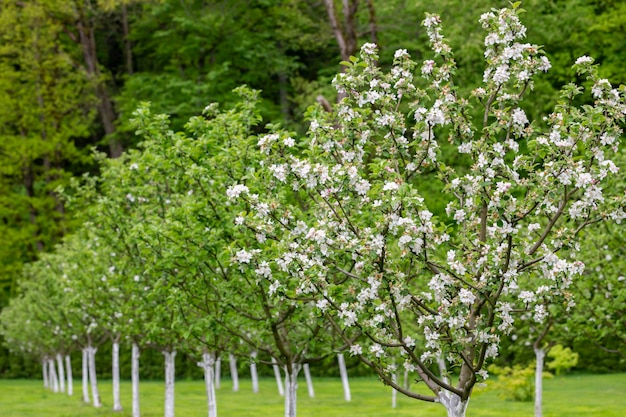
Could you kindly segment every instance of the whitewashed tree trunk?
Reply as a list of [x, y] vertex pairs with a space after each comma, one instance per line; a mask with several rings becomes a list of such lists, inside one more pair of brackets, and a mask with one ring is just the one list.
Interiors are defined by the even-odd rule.
[[113, 411], [121, 411], [122, 407], [120, 397], [120, 378], [119, 355], [119, 346], [118, 337], [113, 341], [112, 350], [112, 377]]
[[66, 355], [65, 358], [66, 373], [67, 381], [67, 394], [70, 396], [74, 395], [73, 394], [73, 380], [70, 355]]
[[292, 368], [290, 373], [287, 366], [285, 366], [285, 410], [284, 417], [296, 417], [297, 411], [297, 377], [301, 366], [298, 364], [292, 364]]
[[239, 390], [239, 383], [237, 367], [237, 362], [236, 358], [233, 354], [229, 354], [229, 360], [230, 370], [233, 386], [232, 388], [234, 392], [238, 392]]
[[42, 363], [43, 383], [45, 389], [49, 388], [49, 383], [48, 368], [47, 359], [43, 358], [45, 359], [42, 359]]
[[308, 391], [308, 394], [310, 398], [314, 398], [315, 396], [310, 370], [308, 363], [305, 363], [303, 366], [304, 373]]
[[198, 363], [198, 366], [203, 368], [204, 372], [207, 399], [208, 413], [208, 417], [217, 417], [217, 407], [215, 389], [215, 363], [216, 365], [215, 357], [215, 353], [203, 353], [203, 361]]
[[82, 351], [82, 401], [87, 404], [90, 403], [88, 383], [88, 377], [89, 379], [88, 370], [89, 357], [88, 348], [83, 348]]
[[343, 354], [340, 353], [336, 356], [338, 357], [338, 361], [341, 379], [344, 393], [344, 397], [345, 401], [351, 401], [351, 394], [348, 380], [348, 376], [344, 358]]
[[281, 378], [280, 369], [277, 364], [276, 358], [272, 357], [272, 364], [275, 377], [279, 394], [280, 396], [284, 396], [284, 391]]
[[56, 360], [58, 371], [59, 388], [59, 392], [64, 393], [65, 393], [65, 376], [63, 358], [61, 354], [57, 354], [56, 356]]
[[132, 391], [132, 417], [140, 417], [139, 387], [139, 360], [140, 352], [139, 347], [137, 343], [133, 342], [132, 346], [131, 369]]
[[[393, 388], [392, 389], [392, 396], [391, 407], [396, 409], [397, 405], [397, 390]], [[398, 373], [397, 369], [394, 369], [394, 373], [392, 375], [392, 382], [397, 383], [397, 373]], [[394, 368], [395, 368], [396, 362], [394, 358], [393, 363]]]
[[175, 405], [174, 400], [175, 369], [175, 361], [176, 351], [168, 352], [163, 350], [163, 354], [165, 358], [165, 404], [164, 417], [174, 417], [175, 413], [174, 408]]
[[403, 387], [407, 390], [411, 389], [410, 388], [409, 371], [405, 367], [404, 372], [404, 378]]
[[544, 363], [545, 354], [545, 350], [542, 348], [534, 348], [536, 358], [535, 379], [535, 403], [534, 405], [535, 417], [542, 417], [542, 383]]
[[89, 378], [91, 385], [92, 394], [93, 402], [94, 407], [101, 408], [101, 402], [97, 382], [96, 366], [95, 359], [95, 355], [97, 351], [97, 348], [88, 345], [88, 349], [89, 369]]
[[252, 358], [250, 366], [251, 377], [252, 383], [252, 387], [253, 393], [258, 393], [259, 389], [258, 382], [258, 375], [256, 361], [257, 353], [258, 352], [254, 351], [251, 354], [251, 358]]
[[448, 417], [465, 417], [469, 399], [466, 401], [462, 401], [460, 397], [456, 394], [443, 390], [439, 394], [438, 400], [446, 409]]
[[53, 393], [58, 393], [59, 391], [59, 385], [58, 378], [57, 376], [55, 363], [53, 359], [49, 359], [48, 361], [48, 365], [49, 371], [48, 373], [50, 378], [50, 387], [51, 385]]
[[215, 388], [220, 390], [221, 386], [221, 359], [219, 356], [216, 358], [215, 369]]

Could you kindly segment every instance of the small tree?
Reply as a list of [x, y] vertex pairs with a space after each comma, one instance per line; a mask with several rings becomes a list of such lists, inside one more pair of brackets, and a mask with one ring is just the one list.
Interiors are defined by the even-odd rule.
[[[517, 7], [492, 11], [480, 17], [486, 31], [484, 83], [468, 99], [460, 97], [453, 82], [456, 61], [441, 32], [439, 16], [429, 15], [424, 22], [435, 56], [418, 67], [426, 85], [422, 88], [412, 76], [418, 65], [402, 50], [396, 52], [394, 66], [385, 74], [377, 66], [376, 45], [364, 44], [360, 58], [343, 63], [349, 68], [334, 79], [337, 89], [346, 95], [332, 114], [313, 109], [308, 136], [301, 141], [302, 153], [287, 133], [277, 130], [258, 139], [260, 148], [268, 154], [256, 178], [269, 192], [258, 195], [244, 182], [232, 183], [227, 195], [247, 204], [241, 225], [273, 238], [250, 257], [236, 258], [238, 267], [255, 269], [264, 263], [270, 268], [275, 298], [286, 299], [309, 297], [350, 347], [350, 352], [374, 370], [386, 384], [415, 399], [442, 403], [450, 416], [464, 416], [474, 384], [487, 377], [486, 361], [498, 355], [500, 339], [517, 326], [511, 311], [524, 306], [525, 298], [565, 291], [585, 266], [575, 255], [580, 230], [602, 219], [624, 219], [623, 193], [603, 191], [603, 182], [619, 170], [611, 158], [617, 147], [625, 112], [623, 89], [614, 89], [607, 80], [600, 79], [590, 57], [580, 57], [574, 67], [589, 89], [571, 83], [563, 88], [557, 108], [542, 120], [530, 122], [523, 108], [536, 76], [551, 67], [539, 46], [520, 42], [526, 31], [519, 19]], [[395, 351], [404, 357], [404, 367], [418, 374], [433, 394], [410, 391], [393, 380]], [[450, 166], [442, 156], [443, 139], [453, 144], [466, 162]], [[535, 322], [544, 323], [550, 311], [538, 305], [532, 316]], [[575, 106], [580, 94], [590, 91], [593, 105]], [[445, 214], [436, 217], [432, 208], [445, 198]], [[522, 298], [521, 283], [529, 283]], [[360, 336], [368, 345], [352, 339]], [[284, 198], [295, 191], [297, 198]]]

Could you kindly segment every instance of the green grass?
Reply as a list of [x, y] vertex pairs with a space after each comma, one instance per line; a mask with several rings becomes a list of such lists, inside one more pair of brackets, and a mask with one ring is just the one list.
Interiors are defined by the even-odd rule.
[[[445, 416], [445, 410], [439, 405], [420, 402], [398, 395], [398, 407], [391, 409], [391, 391], [372, 378], [355, 378], [351, 379], [352, 402], [345, 403], [340, 380], [331, 378], [315, 378], [314, 383], [317, 398], [309, 399], [304, 381], [300, 382], [298, 408], [300, 417], [428, 417]], [[43, 388], [41, 381], [31, 380], [0, 380], [0, 417], [53, 417], [130, 416], [130, 382], [122, 381], [122, 403], [125, 409], [121, 414], [110, 411], [112, 403], [110, 381], [99, 381], [103, 406], [100, 410], [80, 402], [80, 380], [74, 383], [75, 394], [72, 398], [64, 394], [54, 394]], [[578, 375], [554, 378], [544, 381], [544, 417], [623, 417], [626, 413], [626, 374], [607, 375]], [[273, 379], [262, 379], [260, 383], [260, 393], [252, 394], [250, 380], [241, 380], [239, 393], [232, 392], [230, 382], [224, 379], [221, 389], [217, 391], [219, 417], [283, 416], [283, 399], [279, 396]], [[503, 401], [493, 392], [478, 392], [470, 402], [467, 417], [505, 416], [510, 417], [527, 417], [533, 415], [533, 404]], [[203, 381], [177, 381], [176, 386], [176, 412], [179, 417], [203, 417], [207, 415]], [[142, 417], [163, 416], [163, 382], [147, 381], [140, 384]]]

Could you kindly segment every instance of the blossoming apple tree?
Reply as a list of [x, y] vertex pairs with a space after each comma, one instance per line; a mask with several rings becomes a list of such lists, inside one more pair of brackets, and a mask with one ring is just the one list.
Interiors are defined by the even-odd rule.
[[[314, 299], [318, 309], [344, 339], [353, 354], [374, 370], [384, 382], [409, 397], [443, 404], [449, 416], [464, 416], [474, 384], [488, 377], [484, 364], [498, 355], [500, 339], [519, 325], [512, 312], [534, 299], [562, 294], [585, 269], [576, 252], [580, 231], [601, 220], [623, 220], [624, 190], [606, 190], [603, 184], [619, 170], [612, 158], [617, 149], [626, 110], [623, 88], [618, 89], [599, 77], [590, 57], [580, 57], [573, 67], [586, 85], [566, 84], [554, 110], [542, 119], [530, 121], [524, 109], [530, 107], [534, 79], [551, 67], [540, 46], [523, 42], [526, 30], [519, 20], [520, 11], [516, 6], [483, 14], [480, 21], [486, 31], [484, 82], [467, 97], [460, 97], [454, 81], [455, 59], [441, 31], [439, 16], [429, 15], [424, 22], [434, 55], [419, 66], [404, 49], [396, 52], [393, 67], [385, 73], [377, 65], [376, 45], [364, 44], [360, 58], [344, 63], [348, 69], [334, 79], [337, 90], [346, 96], [330, 114], [314, 108], [307, 136], [295, 142], [287, 132], [276, 130], [259, 138], [258, 145], [266, 155], [256, 179], [268, 189], [264, 194], [254, 193], [245, 181], [233, 181], [226, 194], [232, 199], [246, 205], [238, 224], [266, 237], [267, 244], [234, 259], [238, 268], [247, 268], [271, 285], [270, 294], [280, 299]], [[396, 357], [402, 357], [401, 366], [416, 373], [432, 394], [408, 390], [394, 380]], [[451, 165], [440, 150], [453, 145], [466, 163]], [[544, 323], [550, 311], [539, 302], [532, 313], [534, 322]], [[446, 198], [445, 214], [433, 212], [435, 201]], [[582, 96], [593, 104], [576, 105]], [[281, 198], [295, 192], [296, 198]]]
[[[181, 298], [180, 302], [196, 311], [188, 317], [185, 333], [203, 344], [208, 353], [228, 349], [233, 353], [244, 356], [254, 355], [269, 363], [272, 358], [285, 369], [286, 392], [285, 399], [285, 415], [295, 416], [297, 376], [303, 365], [330, 352], [324, 345], [329, 339], [324, 322], [311, 306], [303, 306], [292, 300], [271, 298], [273, 284], [244, 268], [230, 268], [231, 259], [247, 259], [262, 237], [256, 233], [236, 234], [235, 230], [239, 222], [238, 205], [230, 205], [226, 193], [226, 185], [235, 180], [254, 179], [254, 167], [260, 159], [255, 138], [250, 133], [259, 120], [256, 108], [258, 93], [244, 87], [235, 91], [241, 98], [232, 110], [220, 111], [214, 106], [208, 106], [201, 117], [192, 118], [186, 126], [188, 132], [173, 133], [163, 123], [163, 116], [152, 115], [147, 107], [139, 108], [135, 121], [138, 131], [146, 140], [144, 147], [145, 162], [152, 172], [161, 171], [160, 178], [170, 185], [168, 189], [178, 191], [169, 199], [168, 209], [160, 222], [141, 222], [155, 224], [154, 231], [142, 233], [143, 238], [163, 242], [163, 250], [158, 254], [159, 262], [154, 264]], [[166, 175], [163, 171], [168, 165], [173, 170]]]

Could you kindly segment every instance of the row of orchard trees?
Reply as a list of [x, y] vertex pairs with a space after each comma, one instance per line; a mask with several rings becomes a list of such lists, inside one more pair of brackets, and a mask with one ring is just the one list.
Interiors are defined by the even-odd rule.
[[[206, 374], [209, 416], [217, 415], [214, 388], [215, 357], [221, 352], [255, 357], [281, 366], [285, 373], [285, 416], [296, 416], [297, 375], [303, 366], [333, 353], [348, 351], [377, 373], [383, 382], [409, 397], [443, 404], [449, 416], [464, 416], [474, 385], [487, 378], [486, 364], [498, 355], [502, 339], [513, 332], [534, 337], [539, 358], [547, 331], [576, 310], [573, 294], [585, 278], [579, 243], [587, 230], [604, 220], [620, 222], [624, 217], [624, 191], [619, 174], [619, 141], [626, 110], [624, 91], [599, 78], [591, 57], [581, 57], [573, 65], [585, 88], [572, 83], [563, 88], [558, 106], [542, 120], [529, 121], [526, 112], [535, 77], [551, 67], [539, 46], [521, 42], [526, 34], [515, 7], [483, 14], [480, 22], [486, 31], [484, 82], [466, 98], [460, 96], [454, 83], [455, 59], [441, 32], [439, 16], [429, 15], [424, 22], [434, 55], [419, 65], [403, 49], [396, 52], [393, 66], [385, 73], [378, 67], [376, 46], [364, 44], [360, 59], [352, 58], [333, 82], [343, 98], [330, 113], [320, 107], [309, 110], [310, 130], [302, 138], [275, 125], [260, 126], [256, 92], [239, 87], [240, 102], [226, 112], [211, 104], [186, 124], [184, 132], [171, 132], [166, 116], [152, 114], [147, 104], [137, 110], [133, 123], [143, 145], [115, 160], [103, 160], [100, 178], [87, 177], [66, 194], [69, 202], [84, 212], [84, 226], [50, 254], [28, 267], [23, 294], [3, 313], [4, 333], [11, 346], [50, 360], [80, 346], [88, 360], [106, 337], [114, 342], [114, 355], [123, 339], [133, 344], [133, 392], [136, 399], [138, 350], [148, 347], [163, 351], [166, 364], [166, 417], [173, 416], [173, 360], [178, 350], [195, 354]], [[432, 393], [417, 392], [396, 381], [399, 368], [414, 373]], [[113, 407], [120, 408], [117, 387]], [[139, 414], [138, 402], [133, 401], [134, 416]]]

